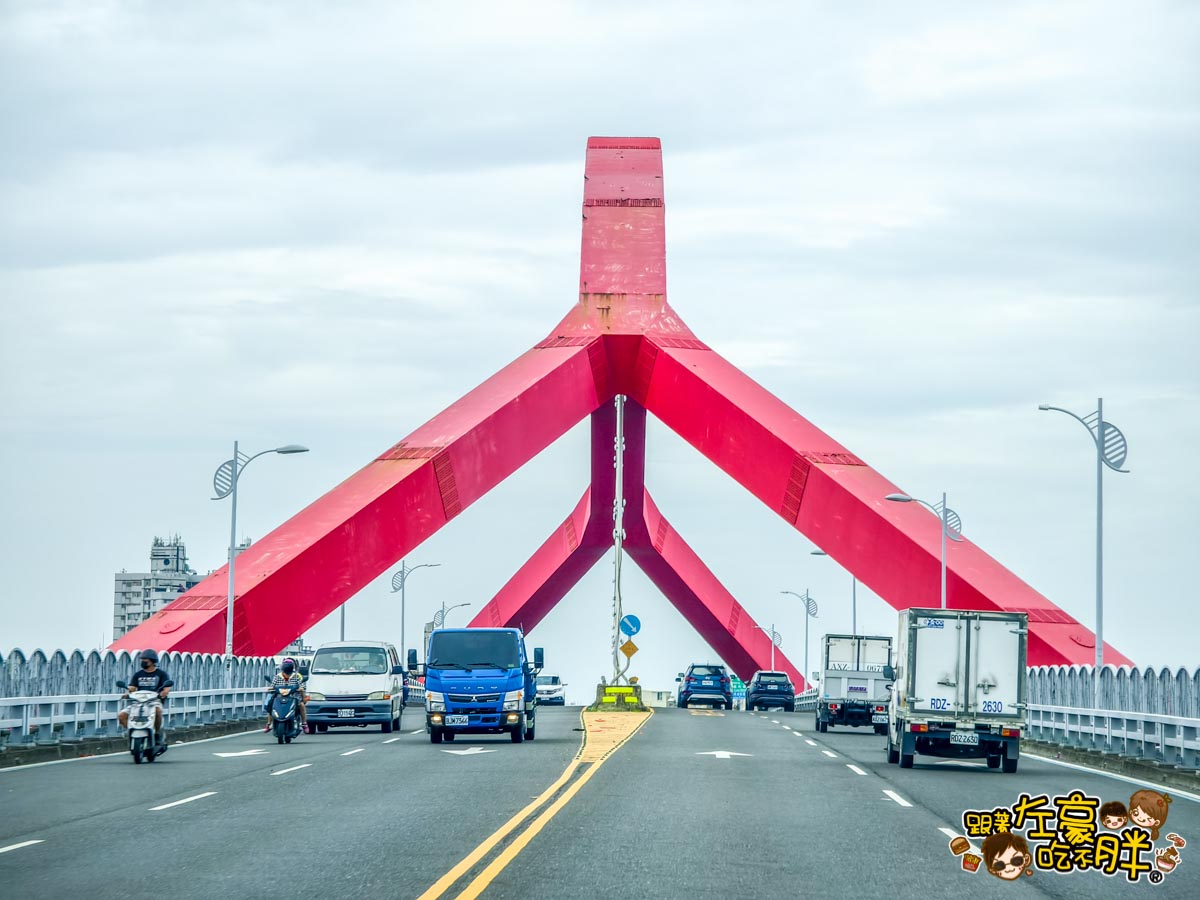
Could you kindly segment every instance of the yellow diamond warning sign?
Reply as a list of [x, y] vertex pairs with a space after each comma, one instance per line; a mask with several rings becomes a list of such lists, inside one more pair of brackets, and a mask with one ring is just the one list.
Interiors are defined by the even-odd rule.
[[638, 647], [634, 644], [632, 640], [628, 640], [619, 647], [620, 651], [630, 658], [638, 651]]

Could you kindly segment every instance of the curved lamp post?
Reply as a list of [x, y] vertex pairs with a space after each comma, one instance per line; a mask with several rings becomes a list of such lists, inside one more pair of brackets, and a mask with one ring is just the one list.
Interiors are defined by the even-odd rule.
[[406, 562], [402, 559], [400, 569], [392, 575], [392, 593], [401, 592], [401, 654], [408, 652], [405, 646], [405, 586], [408, 576], [418, 569], [425, 567], [439, 567], [440, 563], [426, 564], [421, 564], [411, 567], [406, 567]]
[[260, 456], [271, 453], [292, 454], [308, 452], [308, 447], [292, 444], [270, 449], [248, 456], [240, 452], [235, 440], [233, 457], [220, 465], [214, 474], [213, 485], [216, 496], [211, 499], [220, 500], [231, 496], [231, 527], [228, 557], [228, 586], [225, 655], [227, 687], [232, 687], [233, 629], [234, 613], [234, 595], [236, 540], [237, 487], [239, 478], [247, 465]]
[[781, 647], [782, 643], [782, 637], [780, 633], [776, 631], [773, 622], [769, 630], [759, 625], [755, 625], [754, 628], [767, 632], [771, 637], [771, 648], [770, 669], [774, 672], [774, 652], [776, 647]]
[[434, 622], [435, 628], [441, 628], [445, 627], [445, 619], [447, 614], [453, 610], [462, 607], [468, 607], [472, 603], [466, 602], [446, 607], [443, 602], [439, 613], [435, 613]]
[[927, 502], [903, 493], [896, 493], [885, 496], [886, 500], [897, 502], [919, 502], [940, 517], [941, 526], [940, 579], [940, 605], [942, 609], [947, 609], [946, 562], [946, 538], [956, 541], [962, 541], [962, 524], [961, 519], [956, 512], [948, 508], [945, 493], [943, 493], [941, 503], [935, 506]]
[[[856, 596], [857, 578], [852, 574], [852, 634], [857, 636], [856, 621]], [[824, 550], [812, 550], [809, 555], [820, 556], [829, 556]]]
[[792, 591], [784, 590], [780, 593], [791, 595], [801, 600], [805, 607], [805, 636], [804, 659], [804, 669], [803, 676], [806, 687], [811, 687], [808, 655], [809, 647], [809, 619], [817, 616], [818, 607], [816, 601], [810, 595], [807, 588], [803, 595]]
[[1100, 672], [1103, 666], [1103, 603], [1102, 570], [1103, 551], [1102, 536], [1103, 511], [1102, 490], [1102, 475], [1105, 466], [1116, 472], [1129, 473], [1127, 469], [1121, 468], [1125, 462], [1128, 448], [1125, 436], [1116, 426], [1103, 420], [1103, 398], [1098, 398], [1096, 410], [1083, 417], [1063, 408], [1044, 404], [1039, 405], [1039, 410], [1061, 412], [1080, 422], [1089, 431], [1097, 450], [1096, 604], [1096, 623], [1094, 693], [1096, 706], [1099, 706], [1099, 692]]

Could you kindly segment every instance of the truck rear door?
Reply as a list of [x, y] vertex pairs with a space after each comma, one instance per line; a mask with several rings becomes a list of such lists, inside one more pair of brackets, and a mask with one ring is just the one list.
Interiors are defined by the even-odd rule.
[[1022, 717], [1024, 713], [1022, 690], [1022, 680], [1025, 661], [1023, 652], [1021, 623], [1008, 619], [980, 617], [969, 619], [970, 647], [970, 684], [967, 693], [969, 712], [977, 716]]
[[956, 615], [917, 615], [910, 637], [914, 667], [910, 683], [912, 688], [911, 700], [914, 713], [935, 718], [939, 716], [952, 717], [961, 712], [965, 695], [959, 674], [966, 652], [967, 629]]

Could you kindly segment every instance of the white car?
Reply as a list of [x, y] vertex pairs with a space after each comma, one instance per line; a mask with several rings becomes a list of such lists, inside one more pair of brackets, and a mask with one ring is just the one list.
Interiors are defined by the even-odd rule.
[[556, 675], [544, 675], [538, 675], [536, 680], [537, 702], [541, 704], [552, 705], [565, 705], [565, 690], [566, 684], [562, 682], [560, 677]]

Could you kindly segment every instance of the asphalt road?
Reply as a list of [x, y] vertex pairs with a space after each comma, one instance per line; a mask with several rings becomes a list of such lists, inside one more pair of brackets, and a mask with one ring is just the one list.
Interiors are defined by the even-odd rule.
[[[411, 709], [399, 735], [354, 731], [304, 737], [287, 747], [256, 733], [175, 747], [156, 764], [135, 766], [125, 754], [0, 772], [0, 893], [7, 897], [415, 897], [570, 898], [1035, 897], [1200, 896], [1200, 804], [1174, 791], [1167, 828], [1189, 840], [1180, 866], [1157, 885], [1088, 873], [1036, 873], [1015, 883], [962, 871], [942, 828], [961, 835], [963, 810], [1012, 806], [1022, 793], [1056, 796], [1074, 791], [1127, 802], [1136, 784], [1023, 756], [1018, 774], [1008, 776], [975, 762], [941, 762], [919, 756], [911, 771], [885, 763], [882, 737], [854, 728], [811, 735], [812, 714], [659, 710], [628, 742], [600, 764], [573, 764], [581, 739], [578, 708], [539, 710], [538, 740], [520, 745], [489, 736], [432, 746]], [[471, 853], [494, 835], [495, 847]]]

